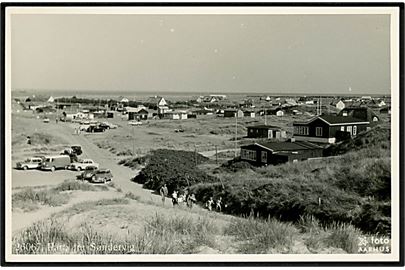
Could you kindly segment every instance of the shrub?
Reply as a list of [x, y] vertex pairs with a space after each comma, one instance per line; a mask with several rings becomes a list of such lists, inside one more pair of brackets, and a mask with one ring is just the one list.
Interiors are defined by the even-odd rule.
[[216, 178], [207, 174], [196, 166], [208, 160], [208, 158], [194, 152], [172, 150], [162, 149], [154, 150], [147, 158], [146, 166], [142, 170], [134, 179], [134, 181], [143, 184], [145, 188], [156, 190], [160, 188], [166, 182], [169, 191], [178, 190], [182, 188], [196, 183], [215, 182]]
[[78, 190], [89, 191], [104, 190], [108, 190], [108, 187], [103, 185], [93, 185], [86, 182], [81, 181], [77, 181], [67, 180], [56, 186], [53, 190], [58, 191], [69, 191]]

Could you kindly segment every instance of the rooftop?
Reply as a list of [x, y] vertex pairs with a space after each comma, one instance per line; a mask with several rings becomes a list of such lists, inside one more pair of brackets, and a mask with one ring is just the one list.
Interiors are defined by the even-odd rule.
[[259, 147], [263, 147], [271, 150], [275, 152], [280, 151], [289, 151], [300, 150], [317, 149], [321, 149], [323, 148], [319, 146], [309, 142], [303, 142], [299, 141], [301, 142], [274, 142], [260, 143], [256, 143]]
[[277, 126], [267, 125], [256, 125], [254, 126], [249, 126], [246, 128], [252, 128], [267, 129], [281, 129], [281, 128]]

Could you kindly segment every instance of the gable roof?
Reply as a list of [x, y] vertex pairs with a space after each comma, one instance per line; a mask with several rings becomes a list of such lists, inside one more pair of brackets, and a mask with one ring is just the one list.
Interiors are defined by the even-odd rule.
[[316, 120], [319, 119], [323, 121], [329, 125], [333, 125], [348, 124], [352, 123], [361, 124], [369, 124], [369, 121], [367, 121], [349, 116], [333, 115], [323, 115], [321, 116], [316, 116], [312, 118], [305, 122], [295, 122], [292, 124], [307, 124], [311, 123]]
[[256, 125], [254, 126], [249, 126], [246, 128], [251, 128], [266, 129], [281, 129], [281, 128], [277, 126], [267, 125]]
[[312, 143], [308, 142], [301, 141], [299, 142], [274, 142], [260, 143], [256, 143], [254, 144], [258, 146], [264, 148], [273, 152], [284, 151], [306, 150], [315, 149], [322, 149], [322, 147]]

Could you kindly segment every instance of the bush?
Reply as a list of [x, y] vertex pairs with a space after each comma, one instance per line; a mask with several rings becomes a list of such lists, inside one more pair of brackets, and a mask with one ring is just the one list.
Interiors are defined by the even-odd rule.
[[104, 186], [96, 185], [97, 186], [87, 183], [88, 182], [77, 181], [67, 180], [56, 186], [53, 190], [58, 191], [71, 191], [76, 190], [89, 191], [104, 190], [108, 190], [108, 187], [103, 185]]
[[196, 166], [208, 160], [208, 158], [194, 152], [161, 149], [155, 150], [146, 158], [146, 165], [138, 175], [133, 180], [144, 185], [145, 188], [156, 190], [160, 188], [166, 182], [169, 191], [178, 190], [193, 184], [200, 183], [213, 182], [217, 181], [216, 178], [207, 174]]

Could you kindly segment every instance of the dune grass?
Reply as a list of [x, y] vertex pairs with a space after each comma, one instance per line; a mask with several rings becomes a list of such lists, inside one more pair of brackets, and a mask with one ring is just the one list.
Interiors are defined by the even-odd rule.
[[243, 241], [243, 243], [240, 247], [240, 252], [247, 254], [271, 253], [273, 250], [290, 249], [293, 243], [293, 238], [297, 235], [298, 231], [292, 224], [285, 222], [281, 222], [275, 219], [271, 218], [264, 220], [257, 219], [252, 216], [245, 219], [243, 218], [235, 218], [225, 230], [225, 234], [235, 236], [239, 241]]
[[66, 229], [63, 219], [52, 218], [48, 220], [37, 222], [13, 238], [13, 245], [12, 249], [14, 254], [182, 254], [195, 252], [196, 248], [202, 245], [213, 245], [217, 229], [211, 222], [201, 219], [193, 219], [189, 217], [162, 217], [157, 214], [147, 220], [142, 232], [139, 234], [128, 233], [125, 237], [121, 238], [113, 234], [99, 232], [93, 227], [86, 223], [81, 223], [74, 231]]
[[98, 185], [96, 186], [86, 182], [77, 181], [73, 180], [67, 180], [63, 182], [52, 188], [37, 188], [29, 187], [17, 192], [12, 195], [12, 205], [13, 209], [18, 208], [28, 212], [29, 211], [37, 210], [41, 205], [46, 205], [54, 207], [62, 205], [68, 203], [70, 196], [66, 191], [74, 191], [78, 190], [85, 191], [104, 191], [108, 190], [108, 186]]

